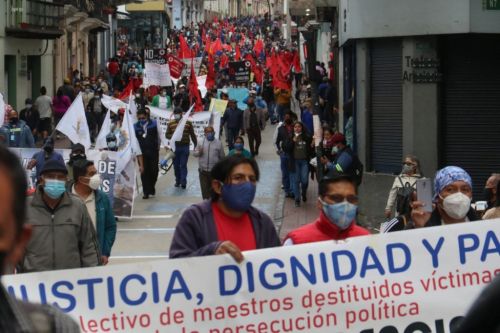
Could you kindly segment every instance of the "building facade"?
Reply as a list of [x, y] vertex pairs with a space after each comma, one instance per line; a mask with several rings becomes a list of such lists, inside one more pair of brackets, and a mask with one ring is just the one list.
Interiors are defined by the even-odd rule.
[[[354, 146], [368, 171], [367, 184], [380, 187], [379, 181], [384, 178], [390, 183], [393, 179], [384, 175], [400, 173], [402, 158], [407, 154], [414, 154], [419, 157], [425, 175], [432, 177], [437, 169], [447, 165], [458, 165], [468, 171], [473, 178], [475, 199], [480, 200], [485, 181], [490, 174], [500, 170], [500, 154], [496, 153], [500, 135], [498, 127], [500, 118], [500, 7], [490, 6], [490, 2], [470, 0], [403, 1], [375, 0], [369, 2], [358, 0], [342, 0], [340, 4], [339, 23], [341, 74], [339, 81], [341, 102], [353, 100], [353, 114], [343, 114], [343, 124], [352, 116], [354, 125]], [[384, 207], [382, 203], [379, 208], [381, 215]]]

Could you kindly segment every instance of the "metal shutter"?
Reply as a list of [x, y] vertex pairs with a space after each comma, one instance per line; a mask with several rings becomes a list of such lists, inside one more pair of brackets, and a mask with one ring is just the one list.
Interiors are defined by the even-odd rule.
[[470, 173], [473, 180], [475, 200], [482, 200], [482, 190], [487, 179], [493, 172], [500, 173], [500, 36], [484, 35], [463, 35], [443, 38], [443, 56], [442, 61], [444, 78], [443, 87], [443, 111], [441, 119], [442, 143], [441, 166], [454, 165], [460, 166]]
[[371, 94], [370, 133], [370, 169], [377, 172], [398, 173], [401, 171], [402, 152], [402, 50], [401, 39], [391, 38], [389, 39], [376, 39], [371, 42], [370, 55], [371, 64], [370, 69]]

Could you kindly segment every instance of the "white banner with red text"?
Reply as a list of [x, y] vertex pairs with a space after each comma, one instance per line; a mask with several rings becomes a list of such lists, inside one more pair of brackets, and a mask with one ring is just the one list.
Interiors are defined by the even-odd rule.
[[500, 272], [500, 219], [353, 238], [340, 242], [329, 241], [302, 245], [245, 252], [245, 260], [240, 265], [227, 255], [146, 262], [113, 266], [19, 275], [3, 276], [3, 282], [9, 292], [22, 299], [56, 305], [79, 321], [83, 332], [156, 332], [201, 333], [354, 332], [358, 333], [391, 332], [450, 332], [449, 327], [463, 316], [484, 287]]

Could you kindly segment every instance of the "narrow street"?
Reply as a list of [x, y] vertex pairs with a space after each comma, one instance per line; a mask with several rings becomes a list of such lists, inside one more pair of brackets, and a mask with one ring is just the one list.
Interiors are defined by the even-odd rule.
[[[188, 180], [187, 189], [174, 188], [174, 179], [173, 168], [165, 175], [160, 175], [157, 185], [157, 195], [146, 200], [142, 200], [142, 194], [138, 193], [135, 201], [132, 220], [121, 219], [118, 223], [118, 231], [109, 264], [117, 264], [167, 258], [171, 240], [177, 223], [185, 209], [190, 205], [201, 201], [201, 193], [198, 175], [198, 160], [191, 154], [189, 159], [188, 170]], [[263, 142], [259, 154], [256, 159], [261, 171], [261, 178], [258, 184], [256, 197], [254, 205], [268, 214], [275, 222], [279, 228], [283, 207], [283, 197], [281, 189], [281, 181], [280, 164], [272, 142], [273, 133], [276, 125], [268, 125], [262, 134]]]

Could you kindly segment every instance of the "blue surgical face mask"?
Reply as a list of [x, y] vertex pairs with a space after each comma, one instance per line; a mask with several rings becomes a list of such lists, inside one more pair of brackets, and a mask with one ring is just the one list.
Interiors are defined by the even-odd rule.
[[343, 230], [347, 229], [353, 222], [356, 216], [357, 210], [357, 205], [352, 204], [346, 201], [341, 202], [333, 204], [329, 204], [319, 199], [323, 206], [323, 212], [331, 223]]
[[245, 182], [240, 184], [222, 184], [221, 197], [223, 202], [231, 209], [236, 211], [243, 212], [247, 211], [250, 207], [254, 199], [256, 192], [256, 185], [251, 182]]
[[58, 199], [63, 195], [66, 190], [66, 182], [64, 181], [52, 179], [46, 179], [44, 185], [44, 193], [46, 193], [50, 198], [54, 199]]
[[140, 125], [143, 126], [147, 124], [147, 120], [143, 119], [145, 120], [142, 119], [140, 120], [139, 121]]
[[207, 134], [206, 137], [208, 141], [213, 141], [215, 138], [215, 133], [211, 132]]
[[113, 149], [117, 147], [117, 142], [115, 141], [111, 141], [107, 143], [107, 145], [109, 149]]
[[239, 150], [243, 150], [243, 144], [241, 143], [235, 143], [234, 145], [234, 149]]

